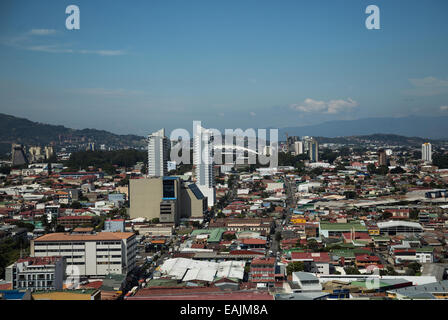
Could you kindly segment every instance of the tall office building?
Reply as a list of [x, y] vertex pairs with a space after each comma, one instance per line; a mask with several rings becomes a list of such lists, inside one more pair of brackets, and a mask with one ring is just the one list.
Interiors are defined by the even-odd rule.
[[162, 129], [149, 135], [148, 136], [148, 177], [164, 177], [167, 173], [167, 167], [169, 147], [169, 140], [165, 135], [165, 131], [166, 130]]
[[386, 166], [387, 164], [387, 155], [385, 150], [384, 149], [380, 149], [379, 151], [378, 149], [378, 165], [381, 166]]
[[48, 160], [49, 159], [54, 155], [54, 151], [52, 146], [45, 146], [44, 150], [45, 154], [45, 158]]
[[319, 145], [317, 141], [318, 140], [312, 139], [308, 141], [308, 147], [309, 157], [311, 162], [318, 162], [319, 160]]
[[294, 144], [294, 148], [293, 148], [295, 155], [303, 154], [304, 153], [304, 149], [303, 142], [301, 141], [295, 141]]
[[95, 151], [95, 143], [93, 142], [89, 142], [86, 149], [88, 151]]
[[422, 145], [422, 160], [426, 162], [432, 162], [432, 147], [430, 143], [425, 143], [423, 144]]
[[216, 196], [213, 161], [213, 138], [212, 131], [201, 127], [200, 124], [196, 124], [194, 128], [193, 149], [193, 162], [195, 177], [195, 182], [202, 193], [208, 200], [208, 206], [210, 207], [214, 205], [216, 200]]
[[12, 165], [14, 166], [28, 164], [28, 160], [25, 151], [24, 146], [23, 146], [19, 144], [13, 144], [12, 147], [12, 154], [11, 152], [12, 158]]

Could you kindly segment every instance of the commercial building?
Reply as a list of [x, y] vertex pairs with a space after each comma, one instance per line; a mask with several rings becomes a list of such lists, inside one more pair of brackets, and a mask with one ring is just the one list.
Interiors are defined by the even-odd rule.
[[387, 291], [387, 295], [392, 298], [400, 300], [423, 300], [430, 299], [428, 300], [443, 299], [448, 299], [448, 280], [443, 280], [445, 281], [441, 281], [420, 285], [407, 287], [394, 290]]
[[430, 143], [423, 143], [422, 146], [422, 160], [426, 162], [432, 162], [432, 147]]
[[25, 151], [24, 146], [19, 144], [12, 144], [12, 148], [11, 155], [12, 166], [14, 166], [23, 165], [28, 163], [28, 160]]
[[387, 155], [385, 150], [384, 149], [380, 149], [379, 151], [378, 149], [378, 165], [381, 166], [386, 166], [387, 164]]
[[301, 272], [293, 272], [292, 275], [292, 282], [297, 285], [298, 285], [298, 289], [293, 289], [293, 292], [303, 292], [318, 291], [322, 291], [322, 286], [319, 280], [313, 273]]
[[308, 141], [308, 150], [309, 154], [310, 162], [318, 162], [319, 160], [319, 145], [317, 140], [313, 139], [312, 139]]
[[326, 238], [331, 237], [341, 237], [345, 233], [349, 233], [353, 232], [360, 233], [364, 233], [368, 234], [368, 230], [366, 226], [359, 223], [336, 223], [320, 222], [319, 225], [320, 234]]
[[165, 135], [165, 131], [166, 130], [162, 129], [149, 135], [148, 136], [148, 177], [162, 177], [166, 175], [168, 171], [167, 168], [168, 157], [169, 147], [169, 140]]
[[176, 177], [161, 177], [163, 178], [131, 179], [129, 184], [130, 206], [130, 218], [136, 218], [143, 217], [149, 220], [157, 218], [163, 223], [170, 223], [179, 224], [180, 218], [202, 218], [205, 211], [207, 211], [207, 199], [195, 184], [189, 184]]
[[194, 127], [193, 150], [193, 161], [194, 175], [196, 184], [206, 198], [207, 196], [208, 206], [211, 207], [215, 204], [216, 200], [215, 180], [213, 160], [213, 134], [211, 130], [204, 129], [198, 124]]
[[18, 260], [6, 268], [5, 273], [5, 278], [7, 282], [12, 284], [12, 289], [30, 289], [31, 291], [42, 290], [62, 290], [66, 267], [65, 262], [65, 258], [61, 256], [50, 256], [48, 257], [30, 257]]
[[380, 233], [383, 235], [387, 235], [412, 234], [419, 233], [423, 232], [423, 228], [419, 223], [406, 221], [390, 221], [386, 222], [381, 222], [377, 223], [378, 228], [380, 229]]
[[274, 284], [276, 281], [276, 258], [257, 258], [252, 261], [250, 267], [249, 281], [255, 283]]
[[125, 232], [125, 220], [123, 219], [109, 219], [104, 221], [104, 231], [109, 232]]
[[303, 142], [301, 141], [295, 141], [293, 147], [294, 145], [294, 151], [295, 155], [303, 154], [304, 152]]
[[123, 232], [77, 233], [74, 232], [70, 233], [53, 233], [47, 234], [31, 241], [30, 248], [30, 256], [37, 257], [62, 256], [66, 258], [66, 265], [71, 267], [72, 272], [76, 268], [77, 275], [84, 277], [104, 276], [113, 273], [121, 274], [133, 270], [136, 265], [136, 249], [137, 243], [135, 233]]
[[93, 221], [93, 216], [89, 216], [85, 215], [87, 216], [68, 216], [58, 217], [57, 220], [58, 224], [63, 226], [66, 228], [74, 228], [80, 226], [91, 226]]

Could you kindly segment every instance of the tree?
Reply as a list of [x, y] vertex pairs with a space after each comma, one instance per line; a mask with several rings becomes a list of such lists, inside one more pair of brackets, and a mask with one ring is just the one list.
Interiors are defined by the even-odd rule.
[[375, 174], [376, 172], [376, 166], [374, 164], [370, 163], [369, 165], [368, 163], [367, 170], [369, 173], [370, 174]]
[[418, 219], [419, 211], [419, 209], [413, 208], [412, 210], [411, 208], [409, 215], [410, 219], [414, 220]]
[[360, 274], [360, 273], [357, 267], [355, 266], [351, 267], [353, 266], [346, 266], [345, 268], [344, 266], [344, 271], [345, 271], [347, 275]]
[[388, 166], [384, 165], [381, 165], [381, 167], [380, 165], [376, 171], [377, 174], [382, 175], [386, 175], [389, 171]]
[[70, 207], [74, 209], [81, 209], [82, 207], [81, 203], [78, 201], [73, 201]]
[[392, 213], [390, 212], [385, 212], [381, 215], [381, 219], [383, 220], [387, 220], [391, 218], [392, 217]]
[[411, 262], [413, 263], [409, 263], [407, 267], [410, 271], [410, 273], [413, 275], [417, 275], [415, 274], [420, 273], [421, 268], [421, 264], [417, 262]]
[[277, 242], [281, 241], [282, 237], [281, 232], [277, 231], [275, 234], [275, 239]]
[[156, 224], [160, 222], [159, 218], [153, 218], [151, 221], [151, 223]]
[[307, 247], [312, 250], [314, 251], [318, 249], [319, 247], [319, 245], [315, 239], [311, 239], [307, 241]]
[[236, 235], [233, 233], [227, 233], [223, 235], [223, 239], [226, 241], [230, 241], [236, 239]]
[[65, 232], [65, 227], [61, 225], [57, 225], [55, 229], [55, 232]]
[[293, 262], [288, 264], [286, 269], [287, 273], [287, 275], [291, 275], [294, 272], [304, 271], [304, 263], [300, 261], [298, 262]]
[[390, 172], [392, 174], [402, 174], [406, 172], [404, 169], [399, 166], [398, 167], [391, 169]]
[[356, 192], [352, 191], [346, 191], [345, 190], [344, 195], [346, 198], [347, 199], [355, 199], [357, 195]]

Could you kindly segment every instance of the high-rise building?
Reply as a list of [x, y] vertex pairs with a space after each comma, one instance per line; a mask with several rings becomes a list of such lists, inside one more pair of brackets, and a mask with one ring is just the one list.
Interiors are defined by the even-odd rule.
[[318, 162], [319, 160], [319, 145], [317, 141], [318, 140], [312, 139], [308, 141], [308, 147], [309, 157], [311, 162]]
[[201, 127], [200, 124], [196, 124], [194, 129], [193, 148], [193, 162], [196, 184], [202, 193], [208, 200], [208, 206], [210, 207], [214, 205], [216, 200], [215, 181], [213, 161], [213, 135], [212, 131]]
[[31, 162], [36, 162], [42, 160], [43, 156], [42, 158], [41, 147], [39, 146], [32, 146], [34, 147], [30, 147], [28, 151], [29, 151], [30, 159]]
[[93, 142], [89, 142], [86, 149], [88, 151], [95, 151], [95, 143]]
[[425, 143], [423, 144], [422, 145], [422, 160], [426, 162], [432, 162], [432, 147], [430, 143]]
[[164, 177], [167, 173], [167, 167], [169, 147], [169, 140], [165, 135], [165, 131], [166, 130], [162, 129], [149, 135], [148, 136], [148, 177]]
[[45, 154], [45, 158], [48, 160], [49, 159], [54, 155], [54, 151], [52, 146], [45, 146], [44, 150]]
[[13, 144], [12, 147], [12, 154], [11, 152], [12, 158], [12, 165], [14, 166], [28, 164], [28, 160], [23, 146], [19, 144]]
[[294, 148], [293, 148], [295, 155], [303, 154], [304, 152], [303, 142], [301, 141], [295, 141], [294, 144]]
[[378, 149], [378, 165], [381, 166], [386, 166], [387, 164], [387, 155], [385, 150], [384, 149], [380, 149], [379, 151]]

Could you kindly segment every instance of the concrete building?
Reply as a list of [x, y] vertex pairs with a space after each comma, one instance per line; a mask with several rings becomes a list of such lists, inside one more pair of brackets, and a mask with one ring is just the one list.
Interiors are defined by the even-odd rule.
[[423, 228], [419, 223], [406, 221], [389, 221], [387, 222], [378, 222], [377, 225], [380, 230], [381, 235], [382, 234], [390, 235], [394, 235], [405, 234], [403, 235], [421, 233], [423, 232]]
[[378, 165], [381, 166], [386, 166], [387, 164], [387, 155], [385, 150], [384, 149], [380, 149], [379, 151], [378, 149]]
[[104, 231], [107, 232], [125, 232], [125, 219], [109, 219], [104, 222]]
[[275, 258], [257, 258], [252, 261], [250, 267], [249, 281], [254, 283], [261, 284], [273, 285], [276, 281], [276, 267], [277, 263]]
[[295, 141], [293, 146], [294, 146], [293, 150], [296, 156], [297, 155], [302, 154], [304, 153], [304, 149], [303, 142], [301, 141]]
[[308, 150], [310, 161], [311, 162], [318, 162], [319, 160], [319, 145], [317, 141], [318, 140], [312, 139], [308, 141]]
[[318, 277], [316, 277], [313, 273], [301, 272], [293, 272], [292, 275], [292, 281], [293, 283], [298, 285], [299, 289], [293, 289], [293, 292], [301, 292], [318, 291], [322, 291], [322, 286], [320, 282]]
[[134, 269], [136, 265], [136, 249], [137, 243], [135, 233], [126, 232], [72, 233], [51, 233], [32, 240], [30, 246], [30, 253], [32, 257], [47, 257], [56, 255], [65, 257], [67, 266], [72, 266], [70, 269], [75, 276], [86, 277], [104, 276], [111, 273], [124, 274]]
[[188, 184], [177, 177], [165, 177], [161, 178], [137, 179], [131, 179], [129, 184], [130, 204], [130, 218], [136, 218], [143, 217], [149, 220], [158, 218], [161, 223], [173, 223], [177, 225], [181, 218], [202, 218], [207, 209], [207, 199], [195, 184]]
[[431, 163], [432, 161], [432, 147], [430, 143], [426, 143], [422, 144], [422, 159], [423, 161]]
[[50, 256], [48, 257], [30, 257], [18, 260], [6, 268], [5, 273], [5, 277], [7, 282], [12, 284], [12, 289], [30, 289], [31, 291], [42, 290], [62, 290], [66, 267], [65, 262], [65, 258], [61, 256]]
[[211, 207], [215, 204], [216, 200], [215, 180], [213, 160], [213, 134], [211, 130], [204, 129], [199, 125], [194, 126], [193, 149], [193, 160], [194, 176], [196, 184], [203, 194], [208, 200], [208, 206]]
[[12, 149], [11, 156], [12, 166], [14, 166], [23, 165], [28, 163], [28, 159], [27, 159], [25, 151], [24, 146], [23, 146], [19, 144], [12, 144]]
[[166, 130], [162, 129], [149, 135], [148, 136], [148, 177], [162, 177], [166, 175], [168, 171], [167, 167], [169, 148], [169, 140], [165, 135], [165, 131]]

